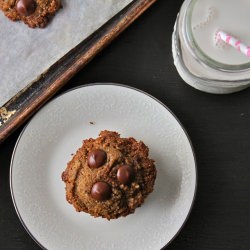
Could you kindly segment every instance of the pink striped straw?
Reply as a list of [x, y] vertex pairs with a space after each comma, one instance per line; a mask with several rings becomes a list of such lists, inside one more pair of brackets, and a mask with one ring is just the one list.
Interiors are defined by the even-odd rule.
[[238, 39], [223, 31], [219, 30], [217, 33], [216, 38], [225, 42], [233, 47], [244, 54], [245, 55], [249, 57], [250, 57], [250, 46], [247, 46], [239, 40]]

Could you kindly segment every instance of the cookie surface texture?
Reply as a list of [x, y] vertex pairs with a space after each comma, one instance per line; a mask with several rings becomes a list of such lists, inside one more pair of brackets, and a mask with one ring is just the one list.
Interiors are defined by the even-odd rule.
[[149, 193], [153, 191], [154, 184], [156, 177], [156, 169], [153, 160], [148, 158], [149, 150], [147, 146], [142, 142], [138, 142], [133, 138], [121, 138], [117, 132], [107, 131], [102, 131], [97, 139], [90, 138], [83, 141], [82, 147], [78, 149], [72, 160], [68, 164], [66, 169], [62, 174], [62, 180], [65, 182], [66, 196], [67, 201], [74, 206], [77, 212], [83, 211], [95, 217], [102, 217], [110, 220], [133, 213], [137, 207], [140, 207]]

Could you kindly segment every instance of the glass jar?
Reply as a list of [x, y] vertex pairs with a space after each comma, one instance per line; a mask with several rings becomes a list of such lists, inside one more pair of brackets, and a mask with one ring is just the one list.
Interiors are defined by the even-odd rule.
[[[243, 34], [245, 27], [239, 27], [238, 24], [232, 25], [228, 20], [232, 13], [228, 13], [228, 8], [234, 8], [235, 0], [231, 2], [232, 6], [228, 6], [229, 0], [185, 0], [177, 17], [172, 38], [172, 48], [174, 63], [178, 72], [185, 82], [199, 90], [210, 93], [221, 94], [231, 93], [242, 90], [250, 86], [250, 58], [242, 54], [238, 51], [222, 41], [216, 41], [216, 29], [229, 29], [234, 33]], [[249, 5], [248, 0], [238, 0], [244, 3]], [[239, 15], [242, 14], [242, 10], [239, 10]], [[223, 11], [223, 3], [226, 7]], [[247, 21], [242, 19], [242, 22]], [[239, 6], [244, 7], [238, 3]]]

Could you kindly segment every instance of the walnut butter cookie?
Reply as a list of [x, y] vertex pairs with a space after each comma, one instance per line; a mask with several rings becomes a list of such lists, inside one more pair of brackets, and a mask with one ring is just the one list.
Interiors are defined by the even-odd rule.
[[22, 21], [30, 27], [33, 28], [40, 27], [38, 28], [43, 28], [47, 25], [50, 20], [54, 15], [58, 9], [62, 8], [61, 1], [59, 0], [0, 0], [0, 7], [3, 11], [6, 16], [13, 21]]
[[66, 198], [69, 203], [73, 205], [78, 212], [83, 211], [95, 217], [102, 217], [110, 220], [133, 213], [137, 207], [141, 206], [148, 194], [152, 192], [156, 176], [156, 169], [153, 160], [148, 158], [149, 149], [142, 141], [138, 142], [133, 138], [121, 138], [117, 132], [106, 131], [102, 131], [97, 139], [88, 139], [83, 141], [82, 147], [78, 149], [72, 160], [68, 164], [66, 169], [62, 174], [62, 179], [66, 185]]

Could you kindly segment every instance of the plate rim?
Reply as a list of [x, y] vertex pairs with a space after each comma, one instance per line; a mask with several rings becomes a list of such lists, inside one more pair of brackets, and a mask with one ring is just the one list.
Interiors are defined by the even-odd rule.
[[91, 83], [77, 86], [69, 89], [61, 93], [52, 99], [37, 111], [24, 127], [19, 135], [12, 153], [10, 165], [9, 176], [9, 182], [11, 194], [12, 201], [17, 215], [23, 227], [31, 238], [37, 245], [43, 249], [47, 249], [39, 242], [28, 228], [24, 222], [18, 209], [15, 198], [13, 189], [12, 178], [12, 174], [13, 164], [15, 156], [16, 151], [23, 134], [36, 115], [46, 106], [53, 102], [57, 99], [68, 93], [82, 88], [96, 86], [111, 86], [127, 88], [145, 95], [152, 99], [158, 103], [166, 109], [174, 118], [180, 126], [188, 140], [192, 153], [194, 160], [194, 165], [195, 181], [194, 192], [190, 207], [187, 214], [180, 227], [173, 236], [162, 248], [169, 246], [175, 239], [179, 234], [183, 228], [186, 224], [191, 214], [197, 195], [198, 177], [197, 160], [192, 142], [185, 128], [176, 115], [172, 111], [171, 109], [167, 107], [164, 103], [152, 95], [138, 88], [123, 84], [118, 83], [104, 82], [94, 82], [96, 83]]

